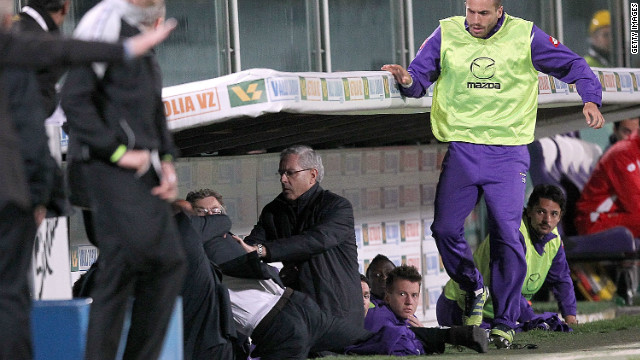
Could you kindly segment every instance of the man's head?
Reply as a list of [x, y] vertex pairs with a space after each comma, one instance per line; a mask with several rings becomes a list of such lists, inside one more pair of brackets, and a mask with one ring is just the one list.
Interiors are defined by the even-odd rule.
[[224, 204], [222, 195], [210, 189], [199, 189], [201, 190], [193, 191], [188, 193], [186, 199], [191, 205], [193, 209], [197, 214], [199, 216], [204, 216], [225, 213]]
[[465, 2], [466, 12], [466, 19], [469, 26], [469, 33], [476, 38], [485, 38], [496, 25], [498, 21], [502, 16], [503, 13], [502, 0], [468, 0]]
[[402, 265], [395, 268], [388, 274], [386, 282], [386, 288], [385, 301], [396, 316], [406, 319], [415, 314], [419, 299], [422, 277], [415, 267], [406, 265]]
[[381, 254], [378, 254], [373, 258], [366, 271], [366, 276], [369, 280], [372, 294], [379, 298], [384, 298], [387, 277], [390, 271], [391, 271], [395, 268], [395, 264], [387, 257]]
[[55, 23], [60, 27], [64, 21], [66, 15], [68, 14], [70, 6], [70, 0], [28, 0], [27, 5], [35, 9], [38, 9], [46, 11], [50, 14]]
[[370, 288], [368, 279], [363, 275], [361, 274], [360, 273], [361, 285], [363, 299], [364, 311], [365, 317], [367, 313], [370, 305]]
[[636, 117], [615, 122], [614, 127], [613, 133], [616, 141], [627, 139], [633, 132], [638, 130], [640, 126], [640, 117]]
[[280, 174], [280, 180], [283, 194], [286, 199], [291, 201], [295, 200], [307, 191], [317, 183], [321, 182], [324, 172], [321, 156], [315, 152], [312, 148], [304, 145], [295, 145], [282, 151], [280, 155], [280, 161], [278, 173]]
[[540, 238], [548, 234], [556, 228], [565, 210], [566, 204], [566, 199], [561, 189], [553, 185], [541, 184], [535, 187], [527, 202], [526, 215], [529, 219], [530, 225], [532, 229]]
[[602, 53], [606, 55], [610, 53], [612, 48], [611, 17], [609, 10], [598, 10], [593, 16], [589, 25], [589, 40], [592, 46]]
[[153, 4], [144, 8], [144, 17], [140, 20], [140, 24], [144, 27], [148, 29], [154, 29], [163, 22], [166, 16], [166, 6], [164, 0], [155, 0]]

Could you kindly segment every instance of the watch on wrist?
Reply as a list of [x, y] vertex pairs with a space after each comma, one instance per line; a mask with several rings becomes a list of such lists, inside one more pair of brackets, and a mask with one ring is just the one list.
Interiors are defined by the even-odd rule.
[[257, 244], [257, 253], [260, 258], [264, 256], [263, 255], [264, 251], [263, 250], [264, 248], [262, 244]]

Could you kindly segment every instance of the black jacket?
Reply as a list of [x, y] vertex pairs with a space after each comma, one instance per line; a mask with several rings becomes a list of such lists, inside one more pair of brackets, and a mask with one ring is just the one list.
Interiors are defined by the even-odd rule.
[[19, 145], [29, 188], [32, 206], [48, 204], [54, 185], [54, 175], [59, 174], [56, 163], [51, 157], [48, 146], [48, 141], [44, 126], [45, 115], [40, 104], [32, 99], [38, 98], [39, 88], [34, 75], [30, 70], [11, 67], [0, 70], [0, 82], [4, 95], [8, 98], [9, 113], [20, 140]]
[[194, 227], [201, 235], [203, 242], [204, 251], [214, 267], [219, 270], [225, 275], [239, 278], [265, 280], [271, 279], [281, 286], [284, 287], [276, 268], [266, 264], [259, 258], [256, 252], [247, 253], [244, 249], [232, 236], [230, 232], [232, 224], [228, 216], [224, 215], [212, 215], [214, 216], [196, 217], [191, 217], [192, 222]]
[[297, 199], [295, 204], [288, 202], [281, 194], [264, 208], [257, 224], [245, 241], [250, 244], [263, 244], [267, 249], [267, 261], [275, 262], [280, 261], [285, 265], [280, 274], [285, 285], [307, 294], [316, 301], [323, 310], [336, 317], [343, 318], [355, 325], [361, 326], [363, 322], [362, 309], [362, 298], [357, 259], [357, 247], [355, 238], [353, 208], [348, 200], [329, 191], [324, 190], [317, 184]]
[[[56, 40], [30, 35], [14, 35], [0, 30], [0, 66], [10, 65], [33, 68], [62, 65], [93, 61], [122, 61], [125, 56], [121, 45], [82, 42], [75, 40]], [[30, 197], [28, 193], [19, 142], [13, 123], [8, 114], [8, 100], [4, 91], [0, 93], [0, 185], [0, 208], [4, 207], [7, 202], [12, 202], [26, 209], [30, 206]]]
[[[230, 341], [236, 336], [230, 305], [228, 291], [221, 282], [220, 275], [204, 253], [202, 233], [199, 224], [194, 224], [198, 229], [192, 226], [191, 219], [183, 213], [178, 213], [176, 219], [188, 262], [188, 270], [181, 295], [183, 299], [184, 343], [184, 359], [208, 359], [221, 358], [221, 354], [216, 353], [217, 347]], [[194, 220], [209, 220], [194, 218]]]
[[[103, 77], [99, 78], [91, 66], [76, 67], [69, 71], [62, 92], [61, 104], [67, 116], [70, 140], [68, 154], [74, 161], [91, 159], [109, 162], [112, 155], [120, 145], [125, 145], [129, 149], [139, 149], [158, 150], [161, 156], [167, 155], [176, 156], [172, 136], [168, 129], [161, 95], [162, 85], [159, 67], [153, 54], [148, 54], [142, 57], [118, 64], [109, 64]], [[120, 37], [124, 39], [138, 34], [139, 30], [121, 20]]]
[[[43, 108], [45, 113], [45, 118], [51, 116], [57, 107], [58, 101], [55, 86], [58, 81], [66, 69], [65, 67], [51, 66], [37, 69], [36, 74], [39, 85], [39, 89], [42, 99]], [[26, 13], [22, 12], [18, 15], [18, 20], [13, 23], [12, 31], [19, 32], [27, 32], [43, 36], [59, 36], [60, 32], [58, 27], [46, 10], [36, 7], [33, 9], [38, 12], [48, 27], [48, 31], [44, 30], [35, 19]]]

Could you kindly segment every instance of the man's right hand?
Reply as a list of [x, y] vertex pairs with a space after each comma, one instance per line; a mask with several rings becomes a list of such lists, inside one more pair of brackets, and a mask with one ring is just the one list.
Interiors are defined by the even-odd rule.
[[151, 165], [150, 158], [150, 151], [146, 150], [127, 150], [122, 157], [118, 160], [116, 164], [122, 168], [131, 169], [135, 170], [137, 175], [142, 175], [147, 172]]
[[404, 86], [409, 86], [412, 84], [413, 80], [409, 72], [400, 65], [394, 64], [387, 64], [382, 66], [381, 70], [390, 72], [398, 83]]

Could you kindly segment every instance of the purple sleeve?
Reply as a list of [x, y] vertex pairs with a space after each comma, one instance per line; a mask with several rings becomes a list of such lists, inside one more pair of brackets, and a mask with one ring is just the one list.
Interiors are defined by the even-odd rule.
[[418, 98], [425, 95], [430, 85], [438, 79], [440, 72], [441, 30], [439, 26], [425, 41], [421, 46], [415, 57], [407, 68], [413, 79], [412, 87], [407, 88], [399, 86], [401, 93], [408, 97]]
[[395, 317], [391, 311], [390, 312], [384, 304], [380, 306], [375, 308], [370, 308], [365, 317], [364, 326], [366, 330], [373, 332], [378, 332], [382, 327], [387, 326], [395, 326]]
[[601, 107], [602, 90], [600, 82], [584, 59], [534, 25], [532, 30], [531, 53], [533, 65], [536, 70], [551, 75], [564, 82], [576, 85], [577, 90], [584, 103], [592, 102]]
[[572, 280], [571, 280], [569, 267], [566, 258], [564, 248], [565, 247], [561, 246], [553, 260], [546, 279], [550, 285], [555, 298], [558, 302], [560, 312], [563, 316], [572, 315], [576, 315], [576, 298]]
[[535, 314], [529, 302], [525, 297], [521, 295], [519, 300], [520, 304], [520, 316], [518, 319], [519, 322], [526, 322], [531, 320], [535, 315]]
[[363, 343], [347, 348], [347, 352], [363, 354], [383, 354], [403, 356], [408, 355], [419, 355], [424, 354], [424, 349], [422, 343], [416, 337], [414, 333], [410, 330], [405, 321], [398, 319], [388, 307], [384, 305], [379, 307], [370, 309], [366, 315], [364, 325], [365, 329], [376, 334]]

